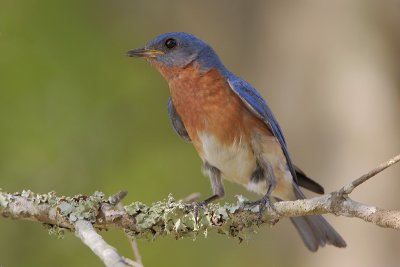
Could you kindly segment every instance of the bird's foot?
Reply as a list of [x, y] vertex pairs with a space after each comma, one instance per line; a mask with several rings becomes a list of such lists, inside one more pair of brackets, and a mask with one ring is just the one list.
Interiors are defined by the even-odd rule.
[[270, 196], [266, 195], [265, 196], [258, 200], [254, 201], [247, 201], [243, 202], [244, 207], [247, 207], [252, 209], [256, 207], [258, 207], [258, 221], [261, 222], [262, 222], [263, 214], [266, 209], [270, 210], [274, 210], [274, 208], [271, 201]]
[[273, 209], [273, 205], [271, 203], [270, 197], [264, 197], [260, 199], [255, 201], [247, 201], [243, 202], [243, 204], [246, 208], [247, 207], [253, 208], [258, 206], [261, 213], [266, 209]]
[[204, 209], [202, 210], [206, 210], [207, 208], [208, 202], [204, 201], [200, 201], [202, 202], [195, 202], [191, 203], [191, 207], [193, 211], [196, 224], [198, 223], [199, 217], [199, 210]]
[[207, 208], [208, 204], [209, 204], [217, 199], [218, 199], [222, 196], [215, 194], [201, 202], [193, 202], [191, 205], [192, 208], [194, 213], [195, 218], [195, 222], [198, 223], [198, 217], [199, 211], [200, 209], [207, 210]]

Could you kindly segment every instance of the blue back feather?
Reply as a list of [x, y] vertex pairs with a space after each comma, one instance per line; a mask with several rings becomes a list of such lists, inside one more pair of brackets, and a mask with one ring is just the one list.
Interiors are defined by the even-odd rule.
[[271, 110], [265, 101], [255, 88], [245, 81], [225, 69], [223, 72], [231, 88], [254, 114], [261, 119], [262, 119], [278, 140], [281, 146], [287, 162], [288, 167], [296, 184], [297, 184], [297, 178], [295, 168], [291, 160], [287, 147], [285, 139], [280, 127]]

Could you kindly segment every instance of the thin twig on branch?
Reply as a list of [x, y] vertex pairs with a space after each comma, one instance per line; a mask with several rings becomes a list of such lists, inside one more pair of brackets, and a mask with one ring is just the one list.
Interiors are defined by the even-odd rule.
[[[150, 207], [140, 202], [135, 202], [120, 209], [116, 209], [115, 205], [124, 197], [125, 193], [120, 193], [113, 197], [106, 199], [103, 193], [97, 192], [90, 196], [59, 197], [53, 192], [41, 195], [28, 191], [12, 194], [0, 191], [0, 214], [7, 218], [37, 221], [51, 226], [74, 231], [100, 257], [107, 251], [115, 251], [112, 247], [102, 244], [100, 251], [96, 252], [81, 235], [83, 228], [97, 240], [102, 237], [94, 235], [94, 229], [107, 229], [116, 228], [124, 230], [132, 239], [142, 238], [153, 240], [160, 236], [168, 235], [177, 238], [189, 237], [193, 238], [200, 234], [206, 234], [213, 230], [220, 234], [236, 237], [242, 240], [250, 233], [255, 232], [261, 223], [274, 224], [281, 218], [330, 213], [337, 215], [359, 218], [378, 226], [395, 229], [400, 229], [400, 210], [386, 210], [354, 201], [347, 196], [359, 185], [400, 160], [400, 154], [340, 189], [329, 194], [309, 199], [277, 202], [273, 204], [273, 209], [268, 209], [263, 212], [260, 220], [259, 206], [249, 207], [243, 204], [244, 198], [240, 198], [239, 203], [222, 205], [216, 204], [211, 204], [205, 209], [195, 210], [193, 205], [181, 201], [177, 201], [170, 196], [166, 200], [157, 202]], [[103, 260], [107, 266], [116, 266], [120, 263], [131, 264], [129, 260], [123, 258], [117, 254], [120, 258], [113, 265], [109, 265]], [[196, 219], [194, 214], [198, 214]]]
[[355, 188], [368, 180], [377, 174], [381, 172], [387, 168], [400, 161], [400, 155], [398, 155], [394, 157], [383, 163], [382, 163], [377, 167], [372, 170], [366, 174], [363, 175], [351, 183], [340, 189], [339, 193], [342, 194], [350, 194]]
[[118, 254], [115, 248], [107, 244], [104, 240], [95, 230], [92, 225], [89, 221], [79, 219], [75, 224], [75, 232], [76, 236], [80, 238], [84, 244], [88, 246], [104, 263], [108, 267], [122, 267], [133, 266], [137, 267], [142, 265], [136, 265], [132, 260], [126, 259]]

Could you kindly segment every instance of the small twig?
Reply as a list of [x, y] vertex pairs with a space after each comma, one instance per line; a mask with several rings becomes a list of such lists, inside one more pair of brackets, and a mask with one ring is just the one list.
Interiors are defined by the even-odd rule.
[[128, 192], [126, 191], [121, 191], [117, 193], [109, 198], [109, 204], [115, 206], [119, 203], [127, 196]]
[[131, 238], [128, 235], [128, 237], [130, 240], [131, 245], [135, 258], [136, 262], [140, 265], [139, 266], [143, 267], [142, 257], [141, 256], [137, 242], [135, 239]]
[[119, 255], [115, 248], [107, 244], [100, 235], [96, 232], [91, 223], [85, 220], [78, 220], [75, 224], [75, 232], [76, 236], [80, 238], [84, 244], [88, 246], [103, 262], [107, 267], [120, 267], [135, 266], [131, 264], [132, 261], [126, 259]]
[[[142, 267], [144, 267], [141, 256], [137, 242], [133, 237], [129, 236], [129, 234], [125, 233], [126, 236], [131, 246], [135, 259], [135, 266]], [[123, 211], [123, 206], [121, 205], [117, 205], [120, 206], [119, 209], [119, 210]]]
[[363, 175], [349, 184], [341, 188], [338, 193], [341, 195], [347, 195], [351, 193], [355, 188], [371, 178], [377, 174], [381, 172], [392, 165], [400, 161], [400, 154], [396, 156], [383, 163], [382, 163], [377, 167], [370, 171], [366, 174]]
[[201, 194], [197, 192], [195, 192], [191, 194], [182, 199], [182, 202], [185, 203], [191, 203], [195, 201], [200, 198]]
[[[130, 264], [136, 267], [144, 267], [142, 261], [142, 260], [136, 240], [132, 238], [127, 234], [126, 235], [131, 245], [135, 258], [136, 261], [130, 261]], [[121, 191], [109, 198], [109, 203], [112, 205], [118, 210], [122, 212], [124, 211], [124, 208], [122, 204], [122, 200], [127, 196], [128, 192], [126, 191]]]

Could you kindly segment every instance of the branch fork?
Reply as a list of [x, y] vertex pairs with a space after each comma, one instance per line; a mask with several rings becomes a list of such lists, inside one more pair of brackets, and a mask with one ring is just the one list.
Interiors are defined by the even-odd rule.
[[[197, 194], [190, 196], [184, 201], [177, 201], [170, 195], [166, 200], [157, 202], [150, 206], [137, 202], [124, 206], [119, 203], [126, 196], [127, 192], [120, 192], [106, 200], [103, 193], [97, 192], [90, 196], [59, 197], [53, 192], [45, 194], [36, 194], [28, 190], [18, 193], [8, 193], [0, 190], [0, 214], [5, 218], [36, 221], [50, 226], [73, 231], [103, 262], [107, 267], [117, 267], [128, 266], [143, 267], [135, 239], [139, 238], [153, 240], [161, 236], [172, 236], [178, 239], [187, 237], [194, 238], [200, 234], [206, 235], [212, 231], [243, 240], [256, 231], [261, 223], [274, 224], [281, 218], [331, 213], [340, 216], [355, 217], [384, 228], [400, 229], [400, 210], [386, 210], [354, 201], [349, 196], [357, 187], [385, 169], [400, 161], [399, 154], [354, 181], [334, 192], [317, 197], [293, 201], [283, 201], [274, 203], [272, 209], [265, 209], [260, 217], [259, 207], [246, 207], [243, 203], [244, 199], [240, 196], [238, 203], [221, 205], [212, 203], [204, 209], [198, 209], [198, 216], [190, 203], [197, 198]], [[130, 239], [135, 254], [136, 262], [119, 255], [116, 249], [106, 243], [95, 230], [109, 229], [116, 228], [125, 231]]]

